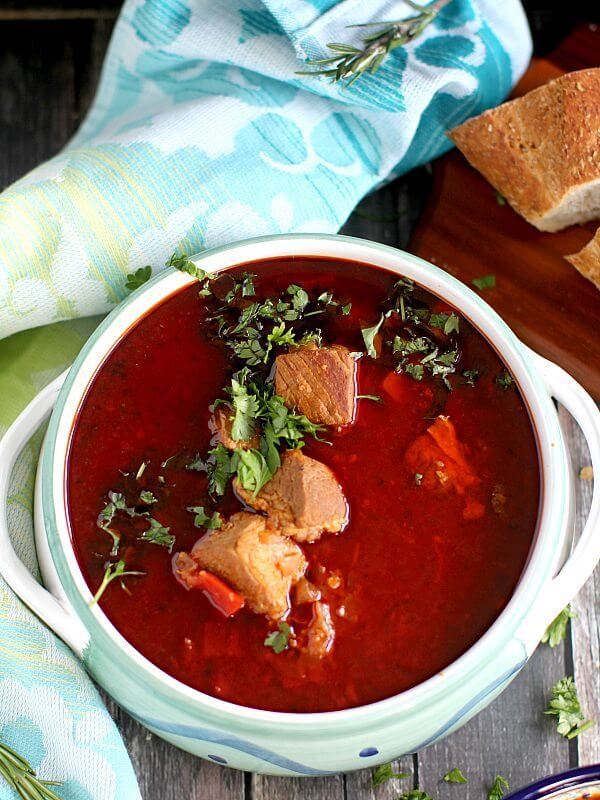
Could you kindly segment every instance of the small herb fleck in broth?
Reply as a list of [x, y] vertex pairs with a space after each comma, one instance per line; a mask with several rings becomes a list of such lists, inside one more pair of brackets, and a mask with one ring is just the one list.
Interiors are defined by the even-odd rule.
[[280, 622], [277, 630], [269, 633], [264, 640], [264, 645], [271, 648], [275, 654], [280, 654], [289, 647], [289, 642], [292, 632], [291, 628], [287, 622]]
[[507, 372], [509, 371], [505, 371], [497, 376], [495, 380], [496, 384], [504, 391], [505, 391], [512, 387], [514, 383], [512, 376]]
[[488, 289], [495, 288], [496, 284], [496, 278], [495, 274], [489, 274], [476, 278], [472, 279], [472, 284], [480, 290], [484, 290]]
[[222, 525], [223, 521], [220, 514], [217, 510], [211, 514], [206, 513], [204, 506], [192, 506], [187, 508], [188, 511], [195, 514], [194, 523], [195, 527], [200, 528], [205, 528], [209, 530], [219, 529]]

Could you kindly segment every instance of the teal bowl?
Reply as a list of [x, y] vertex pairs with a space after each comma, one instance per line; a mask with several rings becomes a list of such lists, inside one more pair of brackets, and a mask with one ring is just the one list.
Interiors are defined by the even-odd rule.
[[172, 678], [144, 658], [117, 631], [92, 599], [73, 552], [66, 509], [65, 468], [70, 435], [84, 394], [107, 354], [137, 321], [159, 303], [193, 279], [176, 271], [164, 271], [118, 306], [96, 330], [67, 374], [45, 389], [16, 422], [0, 444], [0, 495], [5, 496], [5, 477], [24, 442], [53, 409], [38, 470], [35, 517], [37, 548], [46, 589], [34, 581], [11, 551], [4, 522], [0, 522], [0, 572], [15, 591], [73, 649], [94, 678], [124, 709], [155, 734], [198, 756], [239, 769], [281, 775], [314, 776], [370, 767], [425, 747], [457, 729], [493, 700], [512, 680], [530, 657], [547, 625], [579, 590], [600, 557], [600, 537], [592, 535], [600, 517], [600, 500], [596, 489], [588, 522], [573, 550], [573, 477], [553, 398], [557, 398], [574, 415], [587, 438], [596, 474], [600, 474], [600, 413], [582, 388], [562, 370], [526, 348], [482, 298], [442, 270], [400, 250], [356, 239], [318, 234], [264, 237], [205, 252], [193, 259], [208, 272], [272, 257], [312, 256], [354, 260], [388, 269], [410, 278], [459, 309], [494, 346], [515, 377], [527, 405], [537, 439], [542, 488], [537, 529], [526, 567], [509, 603], [491, 627], [468, 651], [438, 674], [406, 692], [369, 705], [333, 712], [302, 714], [270, 712], [235, 705], [198, 692]]

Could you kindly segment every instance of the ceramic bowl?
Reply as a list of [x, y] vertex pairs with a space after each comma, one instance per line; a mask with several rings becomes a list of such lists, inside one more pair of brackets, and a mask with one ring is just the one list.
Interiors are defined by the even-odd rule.
[[[541, 499], [537, 529], [526, 567], [510, 602], [489, 630], [463, 655], [438, 674], [406, 692], [366, 706], [334, 712], [303, 714], [269, 712], [236, 706], [187, 687], [151, 664], [120, 635], [97, 605], [90, 607], [92, 596], [81, 573], [71, 545], [65, 499], [65, 464], [71, 431], [80, 403], [98, 368], [119, 339], [152, 308], [193, 279], [174, 270], [163, 272], [117, 307], [91, 336], [68, 373], [43, 391], [13, 425], [0, 444], [0, 572], [17, 594], [75, 651], [97, 682], [129, 713], [157, 735], [201, 757], [245, 770], [284, 775], [314, 776], [374, 766], [433, 743], [462, 725], [505, 689], [530, 657], [547, 625], [576, 594], [600, 557], [600, 537], [591, 535], [600, 518], [600, 498], [595, 490], [590, 516], [577, 545], [573, 546], [574, 488], [569, 460], [552, 397], [559, 399], [575, 417], [587, 438], [596, 475], [600, 473], [600, 413], [582, 388], [560, 368], [528, 350], [483, 299], [447, 273], [405, 252], [363, 240], [317, 234], [264, 237], [205, 252], [193, 259], [208, 271], [274, 257], [311, 256], [352, 260], [383, 267], [410, 278], [455, 307], [492, 343], [518, 382], [536, 433], [541, 471]], [[35, 583], [11, 549], [6, 526], [7, 480], [18, 451], [53, 408], [38, 471], [35, 518], [38, 554], [46, 589]]]
[[505, 800], [600, 800], [600, 764], [583, 767], [575, 768], [556, 775], [549, 776], [506, 796]]

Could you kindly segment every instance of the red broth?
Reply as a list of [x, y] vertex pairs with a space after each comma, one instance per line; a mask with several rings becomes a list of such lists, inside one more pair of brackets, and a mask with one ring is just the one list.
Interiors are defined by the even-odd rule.
[[[341, 586], [324, 590], [337, 628], [334, 648], [328, 657], [316, 662], [291, 649], [277, 654], [263, 644], [269, 628], [267, 620], [245, 609], [227, 619], [199, 591], [187, 591], [174, 579], [167, 549], [141, 541], [129, 530], [122, 551], [129, 569], [144, 571], [144, 577], [111, 582], [99, 604], [120, 633], [154, 664], [191, 687], [236, 704], [277, 711], [310, 712], [344, 709], [376, 701], [406, 690], [444, 669], [478, 640], [505, 607], [525, 565], [538, 515], [539, 471], [534, 435], [525, 404], [514, 386], [504, 391], [494, 380], [505, 368], [495, 351], [473, 327], [461, 319], [461, 367], [476, 366], [482, 373], [474, 388], [459, 380], [452, 392], [438, 391], [433, 379], [413, 380], [409, 375], [392, 373], [375, 359], [361, 358], [358, 370], [359, 394], [380, 395], [383, 403], [359, 399], [355, 424], [326, 433], [331, 445], [308, 439], [304, 453], [325, 462], [335, 473], [348, 499], [351, 520], [343, 532], [303, 547], [313, 573], [341, 576]], [[180, 456], [161, 466], [171, 455], [204, 452], [210, 447], [209, 406], [229, 381], [233, 367], [228, 350], [206, 338], [203, 303], [194, 284], [169, 298], [134, 326], [104, 361], [85, 397], [73, 431], [68, 464], [68, 505], [72, 537], [79, 564], [93, 593], [101, 582], [111, 542], [95, 522], [109, 490], [124, 491], [142, 462], [149, 462], [139, 484], [158, 493], [153, 515], [176, 534], [175, 551], [191, 549], [199, 534], [186, 507], [196, 505], [205, 489], [205, 475], [185, 469]], [[334, 318], [333, 338], [353, 350], [364, 350], [360, 328], [376, 319], [378, 306], [398, 276], [354, 263], [302, 258], [244, 265], [257, 274], [257, 296], [271, 296], [294, 282], [311, 289], [328, 290], [352, 304], [351, 315]], [[462, 499], [453, 494], [430, 492], [418, 484], [402, 458], [407, 448], [441, 412], [452, 420], [487, 501], [482, 519], [464, 520]], [[494, 513], [490, 499], [499, 484], [508, 500], [502, 514]], [[241, 508], [230, 493], [221, 506], [225, 515]], [[450, 309], [430, 295], [433, 310]], [[291, 622], [303, 623], [297, 610], [292, 610]]]

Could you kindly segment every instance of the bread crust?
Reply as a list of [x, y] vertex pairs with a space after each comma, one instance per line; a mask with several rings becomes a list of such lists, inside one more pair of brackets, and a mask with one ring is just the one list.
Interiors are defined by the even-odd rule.
[[591, 68], [566, 74], [516, 99], [489, 110], [455, 128], [448, 134], [469, 161], [502, 194], [518, 213], [541, 230], [555, 230], [573, 222], [557, 224], [546, 218], [577, 190], [600, 180], [600, 68]]
[[574, 254], [565, 256], [566, 260], [570, 262], [581, 274], [593, 283], [600, 291], [600, 228], [598, 228], [594, 237], [581, 250]]

